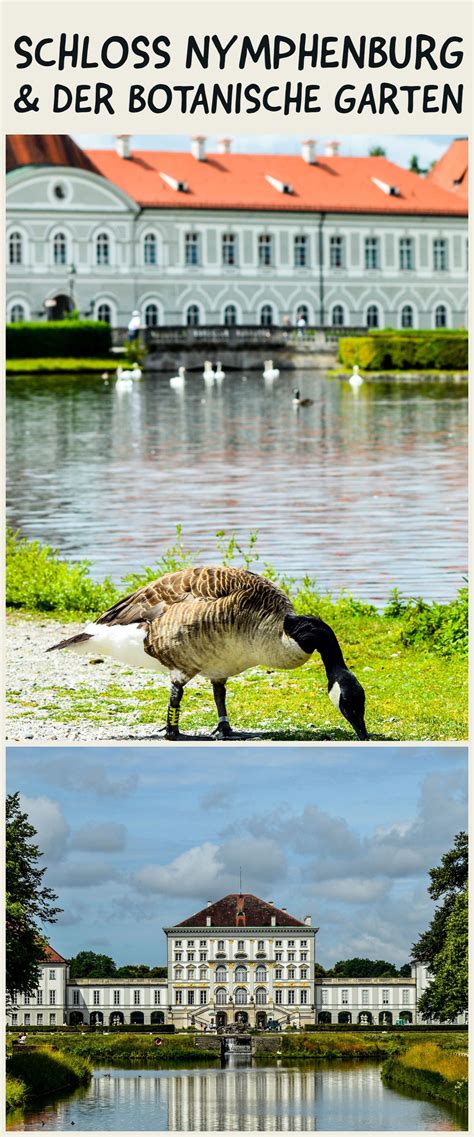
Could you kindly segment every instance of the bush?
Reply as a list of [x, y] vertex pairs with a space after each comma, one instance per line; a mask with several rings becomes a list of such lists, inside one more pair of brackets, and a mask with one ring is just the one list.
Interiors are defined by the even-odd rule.
[[9, 530], [7, 537], [6, 594], [7, 604], [13, 608], [28, 608], [43, 611], [77, 611], [83, 615], [94, 614], [109, 607], [118, 597], [118, 592], [107, 578], [100, 584], [93, 582], [88, 575], [89, 563], [85, 561], [72, 565], [59, 559], [56, 551], [35, 541], [30, 542]]
[[33, 1050], [23, 1051], [17, 1050], [8, 1061], [7, 1076], [10, 1081], [11, 1092], [6, 1097], [12, 1101], [11, 1109], [38, 1096], [55, 1094], [67, 1088], [74, 1088], [89, 1081], [92, 1073], [91, 1066], [85, 1058], [73, 1053], [61, 1053], [50, 1046], [43, 1046]]
[[406, 600], [395, 590], [384, 614], [390, 618], [402, 617], [401, 641], [407, 646], [422, 646], [428, 644], [434, 650], [444, 655], [454, 654], [467, 655], [468, 649], [468, 587], [462, 587], [454, 601], [444, 604], [434, 602], [428, 603], [419, 598]]
[[86, 357], [107, 355], [111, 345], [111, 330], [108, 324], [91, 320], [31, 322], [8, 324], [6, 328], [6, 357], [14, 359], [22, 358], [49, 357]]
[[468, 337], [465, 331], [439, 330], [433, 331], [373, 332], [369, 335], [358, 337], [342, 337], [339, 341], [339, 359], [344, 365], [351, 367], [355, 364], [368, 371], [403, 370], [466, 370], [468, 365]]

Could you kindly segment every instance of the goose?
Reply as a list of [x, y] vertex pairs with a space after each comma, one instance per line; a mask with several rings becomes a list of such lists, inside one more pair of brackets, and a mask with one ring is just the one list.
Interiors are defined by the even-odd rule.
[[300, 398], [300, 393], [299, 389], [294, 389], [293, 396], [293, 406], [298, 407], [302, 406], [304, 407], [313, 405], [314, 400], [307, 398]]
[[263, 378], [268, 379], [274, 379], [278, 377], [280, 373], [279, 369], [273, 367], [273, 360], [268, 360], [264, 362]]
[[204, 380], [213, 381], [215, 377], [215, 373], [212, 368], [212, 361], [205, 361], [204, 365], [203, 376]]
[[216, 369], [214, 373], [216, 380], [220, 381], [224, 379], [226, 374], [222, 367], [221, 361], [218, 361], [216, 365]]
[[186, 370], [184, 366], [180, 366], [178, 369], [178, 375], [174, 376], [170, 379], [170, 386], [174, 389], [182, 389], [185, 384], [185, 370]]
[[352, 387], [356, 388], [363, 384], [364, 380], [359, 373], [359, 369], [358, 365], [354, 364], [352, 373], [349, 379], [349, 383]]
[[70, 648], [81, 654], [107, 655], [128, 666], [136, 666], [170, 674], [170, 696], [164, 732], [166, 739], [174, 741], [192, 737], [179, 731], [180, 706], [185, 685], [197, 675], [208, 678], [212, 684], [218, 719], [214, 734], [220, 740], [246, 736], [232, 731], [226, 711], [226, 685], [228, 678], [256, 666], [274, 669], [294, 669], [305, 663], [316, 650], [320, 654], [326, 673], [329, 699], [351, 725], [359, 739], [368, 739], [364, 718], [365, 693], [354, 674], [347, 668], [340, 645], [332, 628], [317, 617], [296, 614], [289, 597], [271, 581], [241, 567], [191, 567], [167, 574], [126, 596], [77, 634], [49, 647], [48, 651]]

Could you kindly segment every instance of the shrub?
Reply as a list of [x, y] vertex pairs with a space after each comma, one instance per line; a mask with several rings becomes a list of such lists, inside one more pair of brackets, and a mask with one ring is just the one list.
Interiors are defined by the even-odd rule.
[[118, 592], [107, 578], [100, 584], [93, 582], [88, 574], [89, 564], [85, 561], [72, 565], [59, 559], [57, 551], [20, 537], [18, 533], [8, 531], [7, 538], [6, 599], [11, 608], [28, 608], [43, 611], [77, 611], [83, 614], [93, 614], [110, 606], [118, 597]]
[[6, 358], [65, 357], [106, 356], [111, 346], [111, 330], [108, 324], [91, 320], [31, 322], [8, 324], [6, 328]]
[[8, 1062], [7, 1074], [11, 1080], [11, 1095], [17, 1105], [40, 1095], [55, 1094], [68, 1087], [74, 1088], [89, 1081], [92, 1073], [91, 1067], [88, 1061], [80, 1055], [72, 1053], [62, 1053], [49, 1046], [42, 1046], [33, 1050], [23, 1051], [17, 1050]]
[[400, 593], [395, 589], [384, 613], [389, 618], [402, 617], [401, 641], [407, 646], [417, 646], [429, 644], [432, 649], [444, 655], [454, 654], [467, 655], [468, 647], [468, 587], [462, 587], [454, 601], [444, 604], [435, 602], [427, 603], [420, 598], [404, 600]]
[[468, 365], [468, 337], [466, 331], [438, 330], [432, 331], [374, 332], [367, 336], [355, 337], [342, 337], [339, 341], [339, 359], [344, 365], [351, 367], [355, 364], [368, 371], [401, 370], [466, 370]]

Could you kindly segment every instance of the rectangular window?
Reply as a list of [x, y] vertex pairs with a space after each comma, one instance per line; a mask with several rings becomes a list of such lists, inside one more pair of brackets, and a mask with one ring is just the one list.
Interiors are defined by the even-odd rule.
[[207, 941], [205, 940], [200, 940], [199, 943], [200, 948], [206, 948], [207, 946]]
[[349, 994], [348, 989], [342, 989], [341, 994], [341, 1000], [342, 1004], [348, 1004], [349, 1002]]
[[224, 266], [235, 266], [236, 262], [236, 237], [232, 234], [224, 234], [222, 238], [222, 262]]
[[302, 968], [300, 974], [301, 979], [302, 979], [306, 980], [308, 976], [308, 972], [306, 968]]
[[56, 971], [54, 970], [49, 970], [49, 979], [51, 980], [55, 980], [56, 976]]
[[288, 960], [290, 961], [294, 961], [295, 959], [295, 952], [289, 952], [288, 955]]
[[289, 968], [288, 971], [288, 978], [289, 980], [293, 980], [295, 977], [295, 969], [293, 968]]
[[18, 1025], [18, 1013], [14, 1012], [13, 1012], [11, 1016], [11, 1019], [12, 1025]]
[[283, 992], [280, 988], [275, 991], [275, 1004], [278, 1005], [282, 1005], [283, 1001]]
[[155, 990], [154, 993], [154, 1004], [158, 1006], [161, 1002], [161, 994], [160, 990]]
[[73, 993], [73, 1005], [78, 1005], [80, 1001], [80, 994], [79, 990], [74, 990]]
[[40, 1005], [43, 1003], [43, 994], [42, 990], [38, 989], [36, 993], [37, 1004]]
[[433, 243], [433, 253], [434, 271], [445, 271], [447, 268], [447, 243], [445, 239], [435, 239]]
[[294, 239], [294, 267], [306, 267], [308, 262], [307, 238], [303, 235], [297, 235]]
[[276, 968], [275, 971], [275, 979], [277, 980], [281, 980], [282, 978], [283, 973], [282, 968]]
[[405, 270], [412, 270], [414, 267], [414, 253], [413, 240], [410, 238], [400, 238], [399, 247], [400, 265], [400, 269]]
[[24, 1005], [27, 1006], [30, 1004], [30, 997], [29, 993], [25, 993], [24, 996]]
[[383, 989], [382, 992], [382, 1004], [388, 1004], [389, 1002], [389, 992], [387, 989]]
[[116, 1006], [120, 1005], [120, 990], [116, 989], [113, 992], [113, 1004]]
[[265, 947], [265, 943], [263, 940], [259, 940], [257, 944], [257, 950], [262, 951], [263, 951]]
[[182, 945], [182, 941], [180, 940], [175, 940], [175, 946], [176, 948], [180, 948]]
[[204, 1006], [207, 1002], [207, 993], [205, 990], [201, 990], [200, 993], [200, 1004]]
[[291, 990], [289, 991], [288, 992], [288, 1005], [294, 1005], [295, 1003], [295, 991]]
[[188, 947], [194, 947], [194, 940], [189, 940], [188, 943]]
[[377, 237], [367, 237], [365, 240], [365, 268], [368, 270], [380, 268], [379, 253], [379, 241]]
[[99, 1005], [100, 1003], [100, 991], [98, 990], [93, 990], [93, 1005]]
[[185, 237], [185, 264], [189, 266], [197, 266], [199, 263], [199, 234], [195, 233], [188, 233]]
[[52, 1025], [56, 1025], [56, 1014], [54, 1013], [50, 1013], [49, 1018], [49, 1024]]
[[289, 940], [288, 943], [288, 948], [294, 948], [295, 944], [295, 941], [293, 940]]
[[[224, 940], [218, 940], [217, 945], [217, 950], [220, 951], [224, 951]], [[240, 948], [240, 944], [243, 941], [239, 941], [238, 946], [238, 950], [243, 950]]]
[[362, 1005], [368, 1005], [369, 1003], [369, 992], [367, 989], [363, 989], [362, 992]]
[[303, 962], [307, 961], [308, 955], [307, 957], [307, 952], [301, 952], [300, 955], [300, 960]]
[[195, 992], [192, 990], [188, 990], [187, 995], [188, 1006], [189, 1005], [194, 1005], [194, 998]]
[[135, 1005], [140, 1005], [140, 996], [141, 994], [139, 990], [134, 990], [133, 995], [134, 1006]]
[[272, 263], [272, 239], [271, 235], [260, 235], [258, 239], [258, 263], [260, 267], [269, 267]]
[[37, 1024], [38, 1026], [42, 1026], [43, 1024], [43, 1014], [41, 1013], [40, 1012], [37, 1016]]
[[307, 940], [301, 940], [300, 945], [301, 948], [306, 948], [307, 946]]
[[30, 1025], [31, 1023], [31, 1014], [29, 1013], [25, 1013], [24, 1018], [24, 1024], [26, 1025]]
[[328, 999], [328, 991], [324, 989], [323, 989], [321, 993], [322, 999], [322, 1005], [327, 1005], [329, 1000]]
[[275, 954], [275, 960], [277, 961], [281, 961], [283, 957], [283, 953], [281, 951], [277, 951]]
[[343, 251], [344, 247], [343, 242], [343, 238], [339, 236], [332, 236], [330, 239], [330, 268], [343, 268]]
[[177, 951], [176, 953], [175, 951], [175, 961], [181, 961], [182, 957], [182, 953], [181, 951]]
[[282, 947], [282, 942], [281, 940], [277, 940], [275, 941], [275, 945], [278, 949], [278, 947]]
[[306, 1005], [308, 1001], [308, 997], [307, 999], [308, 994], [307, 990], [301, 990], [300, 993], [300, 1004], [302, 1005]]
[[[241, 952], [245, 950], [245, 944], [244, 940], [239, 940], [237, 943], [237, 949], [240, 953]], [[222, 944], [223, 946], [223, 942], [222, 940]]]
[[190, 961], [194, 961], [195, 955], [194, 951], [188, 951], [187, 956], [187, 960]]
[[55, 1005], [56, 1001], [56, 992], [52, 989], [49, 993], [49, 1004], [51, 1005]]
[[207, 959], [207, 952], [205, 951], [201, 951], [199, 954], [200, 961], [206, 961]]
[[175, 993], [175, 1002], [178, 1006], [182, 1004], [182, 994], [183, 994], [181, 990], [177, 990]]
[[409, 990], [407, 989], [403, 989], [402, 992], [402, 1005], [408, 1005], [410, 1000], [409, 995]]

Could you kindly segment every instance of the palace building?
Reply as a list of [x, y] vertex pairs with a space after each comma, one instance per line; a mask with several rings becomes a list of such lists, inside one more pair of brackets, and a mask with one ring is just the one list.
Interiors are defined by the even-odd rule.
[[427, 176], [408, 171], [381, 156], [345, 157], [336, 141], [319, 146], [312, 140], [303, 142], [300, 156], [281, 154], [233, 154], [230, 139], [221, 140], [217, 153], [208, 153], [204, 137], [193, 138], [188, 152], [134, 151], [130, 136], [118, 135], [116, 149], [83, 151], [68, 135], [26, 135], [7, 138], [7, 319], [13, 321], [59, 318], [74, 309], [123, 329], [136, 308], [145, 327], [188, 325], [277, 325], [303, 317], [308, 326], [331, 327], [455, 328], [467, 325], [467, 140], [457, 139]]
[[[384, 1025], [421, 1022], [416, 1004], [428, 981], [426, 966], [414, 962], [411, 978], [332, 978], [315, 975], [315, 948], [317, 931], [308, 915], [301, 920], [278, 907], [251, 894], [230, 894], [198, 911], [176, 925], [164, 929], [167, 939], [168, 978], [70, 979], [68, 961], [48, 947], [37, 992], [31, 996], [17, 993], [10, 1019], [13, 1026], [52, 1026], [86, 1024], [107, 1026], [138, 1024], [154, 1026], [169, 1024], [181, 1029], [192, 1026], [212, 1030], [236, 1023], [264, 1029], [270, 1021], [276, 1021], [282, 1029], [317, 1024]], [[468, 1021], [465, 1015], [458, 1017], [458, 1023]]]

